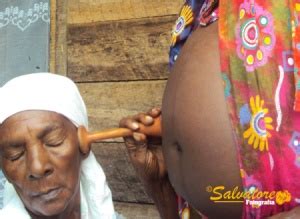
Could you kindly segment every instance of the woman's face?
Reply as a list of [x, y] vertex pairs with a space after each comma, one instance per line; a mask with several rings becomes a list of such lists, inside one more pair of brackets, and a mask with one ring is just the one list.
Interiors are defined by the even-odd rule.
[[77, 135], [77, 128], [67, 119], [61, 115], [53, 112], [45, 111], [25, 111], [16, 114], [6, 119], [0, 127], [0, 155], [2, 168], [5, 175], [9, 181], [14, 187], [29, 212], [38, 215], [48, 216], [53, 215], [58, 215], [79, 200], [79, 178], [81, 157]]

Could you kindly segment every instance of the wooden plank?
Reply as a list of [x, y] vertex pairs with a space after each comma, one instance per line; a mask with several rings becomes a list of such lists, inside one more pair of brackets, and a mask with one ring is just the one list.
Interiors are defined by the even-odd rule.
[[[87, 106], [88, 113], [89, 117], [90, 129], [92, 131], [118, 127], [119, 121], [121, 118], [141, 112], [146, 111], [155, 106], [160, 106], [162, 101], [162, 97], [166, 82], [167, 81], [142, 81], [138, 82], [130, 82], [108, 83], [84, 83], [78, 84], [79, 89]], [[123, 141], [120, 139], [116, 141]]]
[[59, 73], [57, 74], [67, 75], [67, 45], [66, 40], [67, 42], [67, 11], [68, 1], [51, 0], [51, 15], [50, 38], [50, 59], [49, 66], [50, 72]]
[[161, 218], [155, 205], [151, 204], [130, 203], [118, 202], [114, 202], [115, 211], [116, 211], [122, 215], [126, 218], [131, 219], [161, 219]]
[[180, 8], [183, 4], [183, 0], [137, 0], [139, 1], [133, 0], [69, 0], [69, 7], [68, 24], [79, 24], [96, 22], [101, 21], [107, 21], [142, 18], [178, 14]]
[[68, 76], [78, 82], [113, 81], [143, 80], [164, 79], [168, 78], [168, 53], [170, 42], [170, 33], [176, 17], [172, 16], [164, 16], [162, 17], [113, 22], [105, 22], [95, 23], [91, 25], [70, 25], [68, 31]]
[[57, 25], [56, 21], [56, 17], [57, 9], [56, 11], [57, 4], [56, 6], [57, 1], [56, 0], [52, 0], [51, 2], [50, 0], [50, 53], [49, 60], [50, 58], [49, 64], [49, 68], [50, 72], [54, 72], [55, 70], [56, 61], [55, 57], [56, 51], [55, 52], [56, 42], [56, 25]]
[[114, 201], [142, 203], [153, 203], [152, 201], [145, 192], [143, 186], [138, 178], [134, 169], [130, 162], [124, 143], [98, 143], [93, 145], [92, 149], [98, 161], [102, 167], [105, 173], [110, 188], [112, 192], [113, 199]]

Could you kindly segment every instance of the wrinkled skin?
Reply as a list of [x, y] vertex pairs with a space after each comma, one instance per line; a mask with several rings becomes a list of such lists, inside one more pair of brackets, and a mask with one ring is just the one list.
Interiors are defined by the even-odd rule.
[[[129, 155], [132, 161], [136, 170], [141, 176], [141, 178], [145, 183], [148, 182], [152, 183], [158, 180], [162, 179], [167, 178], [167, 172], [161, 146], [161, 138], [148, 138], [148, 142], [146, 139], [146, 136], [137, 132], [135, 132], [134, 137], [129, 137], [125, 138]], [[133, 130], [137, 130], [139, 124], [135, 121], [138, 121], [146, 125], [150, 125], [153, 123], [153, 119], [159, 116], [161, 112], [159, 108], [154, 108], [148, 112], [149, 116], [144, 113], [141, 113], [132, 117], [123, 118], [120, 122], [120, 127], [128, 127]], [[146, 166], [143, 165], [146, 159], [147, 161]], [[135, 141], [136, 138], [139, 141]]]
[[81, 160], [85, 157], [81, 154], [77, 135], [77, 128], [67, 119], [61, 115], [53, 112], [45, 111], [23, 111], [12, 116], [5, 120], [0, 127], [0, 155], [2, 168], [5, 175], [8, 180], [14, 187], [32, 218], [80, 218], [80, 200], [79, 177]]
[[[159, 108], [154, 108], [148, 112], [148, 115], [143, 113], [130, 117], [123, 118], [120, 122], [120, 127], [127, 127], [134, 131], [133, 137], [126, 137], [125, 140], [129, 156], [137, 173], [145, 188], [149, 196], [152, 197], [158, 208], [162, 218], [170, 218], [174, 219], [178, 218], [177, 210], [173, 210], [177, 208], [176, 198], [176, 194], [169, 182], [161, 145], [161, 137], [146, 137], [145, 135], [138, 132], [139, 126], [139, 122], [145, 125], [149, 125], [153, 124], [153, 119], [159, 116], [161, 112]], [[156, 194], [161, 194], [158, 196], [154, 195]]]

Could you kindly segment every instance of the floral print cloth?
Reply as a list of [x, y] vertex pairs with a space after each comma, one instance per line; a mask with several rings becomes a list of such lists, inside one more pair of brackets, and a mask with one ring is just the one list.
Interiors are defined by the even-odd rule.
[[[207, 25], [219, 18], [219, 31], [221, 74], [224, 86], [224, 93], [228, 107], [239, 156], [241, 175], [245, 192], [254, 193], [255, 191], [276, 192], [273, 205], [257, 205], [244, 202], [243, 218], [250, 219], [256, 219], [274, 215], [280, 212], [287, 211], [300, 204], [300, 71], [300, 15], [300, 0], [237, 0], [233, 1], [223, 0], [187, 0], [184, 5], [173, 29], [172, 34], [170, 54], [170, 67], [174, 64], [179, 54], [181, 49], [191, 32], [197, 28]], [[179, 212], [182, 218], [188, 218], [188, 204], [179, 197]], [[267, 201], [262, 198], [257, 198], [258, 201]]]

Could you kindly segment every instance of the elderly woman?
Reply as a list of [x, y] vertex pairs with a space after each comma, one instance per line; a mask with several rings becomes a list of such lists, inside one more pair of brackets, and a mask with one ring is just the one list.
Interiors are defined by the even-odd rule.
[[[300, 200], [300, 161], [299, 157], [300, 135], [300, 106], [299, 45], [300, 28], [299, 24], [300, 2], [294, 1], [241, 0], [235, 1], [219, 0], [187, 0], [173, 30], [170, 56], [171, 74], [166, 87], [162, 107], [162, 148], [157, 145], [157, 139], [137, 133], [126, 141], [131, 159], [148, 192], [153, 198], [163, 218], [178, 218], [176, 198], [174, 190], [188, 202], [178, 198], [179, 214], [184, 218], [190, 218], [189, 206], [193, 207], [209, 218], [264, 218], [275, 215], [274, 218], [300, 218], [299, 210]], [[155, 110], [145, 114], [121, 120], [120, 125], [138, 131], [138, 123], [151, 124], [151, 117], [158, 117], [159, 111]]]
[[107, 185], [104, 173], [95, 158], [88, 145], [83, 146], [78, 142], [77, 127], [82, 126], [88, 127], [88, 122], [86, 108], [77, 88], [72, 81], [65, 77], [48, 73], [37, 73], [18, 77], [6, 83], [0, 90], [0, 101], [1, 105], [0, 116], [0, 164], [5, 176], [8, 181], [5, 185], [4, 196], [4, 205], [0, 212], [0, 218], [16, 218], [20, 219], [35, 218], [88, 219], [113, 219], [117, 216], [114, 210], [110, 190]]

